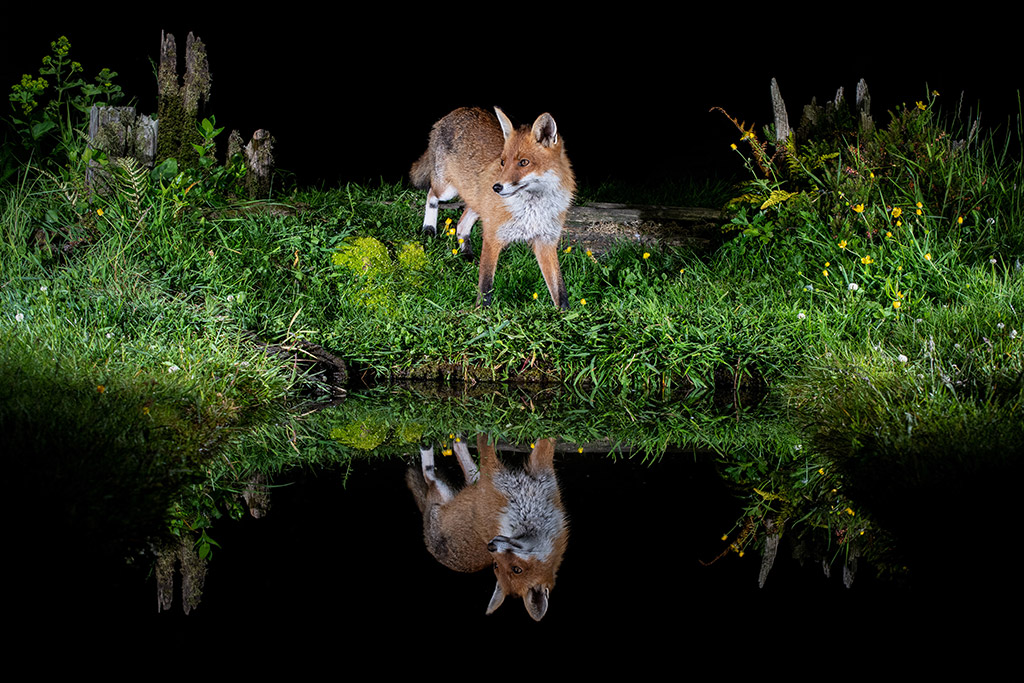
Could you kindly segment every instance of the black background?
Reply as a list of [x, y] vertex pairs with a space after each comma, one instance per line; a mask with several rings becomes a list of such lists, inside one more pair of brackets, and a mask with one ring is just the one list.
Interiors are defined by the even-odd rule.
[[231, 13], [193, 11], [190, 18], [56, 18], [52, 21], [10, 22], [0, 49], [3, 92], [24, 73], [35, 74], [51, 40], [66, 34], [89, 79], [105, 66], [119, 72], [119, 83], [143, 112], [156, 112], [155, 68], [162, 29], [176, 36], [180, 60], [190, 30], [206, 44], [214, 81], [207, 113], [247, 138], [260, 127], [276, 137], [279, 166], [297, 174], [301, 182], [329, 187], [345, 181], [392, 182], [402, 179], [424, 148], [431, 123], [459, 105], [500, 106], [518, 123], [528, 123], [545, 110], [555, 115], [577, 173], [584, 182], [629, 181], [730, 174], [741, 170], [739, 157], [728, 149], [739, 133], [725, 117], [708, 109], [718, 105], [737, 118], [760, 127], [771, 122], [770, 79], [777, 78], [794, 124], [811, 97], [828, 101], [843, 86], [851, 100], [858, 79], [865, 78], [871, 90], [875, 119], [887, 120], [886, 112], [938, 89], [943, 112], [981, 106], [984, 124], [1003, 127], [1018, 110], [1019, 70], [1006, 20], [981, 16], [949, 18], [887, 8], [876, 17], [792, 6], [754, 12], [730, 5], [726, 10], [570, 13], [526, 5], [514, 8], [475, 7], [469, 13], [456, 7], [374, 8]]

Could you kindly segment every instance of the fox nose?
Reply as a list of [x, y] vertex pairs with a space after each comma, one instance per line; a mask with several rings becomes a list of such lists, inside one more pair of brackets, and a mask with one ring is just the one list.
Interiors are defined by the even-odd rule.
[[497, 183], [492, 186], [493, 191], [497, 193], [501, 192], [503, 188], [502, 184], [498, 183]]

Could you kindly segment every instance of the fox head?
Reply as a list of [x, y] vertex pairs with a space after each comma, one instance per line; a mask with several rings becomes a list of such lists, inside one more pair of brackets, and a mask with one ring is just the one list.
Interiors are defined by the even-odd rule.
[[[500, 159], [499, 177], [492, 189], [503, 197], [510, 197], [524, 190], [532, 192], [549, 192], [557, 186], [573, 182], [571, 172], [557, 128], [555, 121], [549, 113], [540, 114], [531, 128], [524, 126], [516, 129], [500, 108], [494, 107], [504, 138], [504, 146]], [[573, 192], [574, 184], [568, 191]]]
[[487, 546], [492, 555], [493, 567], [497, 580], [495, 589], [487, 609], [488, 615], [494, 612], [503, 602], [506, 596], [521, 597], [530, 616], [536, 621], [540, 621], [547, 612], [550, 592], [554, 585], [556, 561], [552, 555], [542, 560], [523, 546], [525, 544], [504, 536], [496, 536]]

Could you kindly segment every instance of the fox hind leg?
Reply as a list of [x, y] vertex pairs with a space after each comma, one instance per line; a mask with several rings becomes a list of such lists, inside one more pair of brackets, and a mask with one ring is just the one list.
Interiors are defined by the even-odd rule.
[[435, 236], [437, 223], [439, 202], [443, 201], [447, 201], [457, 196], [455, 188], [451, 185], [447, 185], [438, 190], [432, 182], [428, 191], [422, 231], [426, 235]]

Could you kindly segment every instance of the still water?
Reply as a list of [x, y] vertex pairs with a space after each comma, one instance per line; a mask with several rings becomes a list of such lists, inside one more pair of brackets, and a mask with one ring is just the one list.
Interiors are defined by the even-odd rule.
[[[1006, 506], [970, 485], [944, 495], [957, 514], [937, 516], [916, 498], [880, 509], [868, 528], [885, 550], [886, 564], [873, 565], [865, 548], [839, 542], [858, 528], [847, 520], [858, 501], [844, 500], [834, 529], [800, 533], [800, 523], [815, 513], [794, 500], [779, 504], [766, 491], [740, 486], [722, 449], [673, 444], [654, 453], [614, 439], [583, 442], [578, 433], [518, 440], [494, 435], [518, 433], [506, 418], [481, 438], [448, 424], [421, 424], [415, 438], [393, 438], [400, 430], [334, 463], [311, 464], [299, 458], [272, 476], [267, 494], [242, 519], [219, 518], [207, 531], [216, 544], [202, 584], [200, 604], [186, 616], [181, 607], [181, 576], [176, 574], [172, 608], [159, 614], [152, 558], [115, 558], [69, 546], [69, 555], [51, 547], [41, 567], [22, 562], [14, 609], [24, 623], [50, 623], [54, 614], [85, 622], [101, 614], [132, 634], [178, 642], [214, 638], [223, 643], [247, 642], [256, 634], [276, 638], [344, 638], [348, 643], [457, 633], [468, 644], [529, 637], [572, 638], [576, 649], [674, 644], [688, 649], [809, 648], [895, 648], [906, 654], [931, 652], [953, 641], [966, 656], [981, 642], [993, 646], [1012, 635], [998, 624], [1021, 605], [1015, 565], [1006, 561], [991, 525]], [[426, 452], [432, 452], [436, 476], [450, 483], [453, 498], [464, 480], [459, 450], [473, 468], [481, 462], [480, 444], [496, 443], [499, 467], [519, 472], [549, 446], [541, 478], [555, 477], [560, 495], [556, 502], [537, 503], [542, 494], [525, 494], [521, 537], [477, 513], [478, 533], [498, 549], [518, 544], [547, 557], [562, 527], [530, 518], [555, 516], [569, 528], [558, 543], [555, 583], [544, 591], [543, 608], [531, 618], [525, 600], [511, 595], [495, 608], [496, 577], [484, 548], [475, 548], [487, 566], [476, 572], [455, 571], [437, 558], [458, 544], [449, 535], [432, 545], [413, 489], [424, 482]], [[331, 416], [325, 412], [320, 429], [324, 443], [343, 441], [353, 413]], [[722, 424], [727, 431], [739, 422], [727, 413]], [[658, 428], [633, 415], [648, 435]], [[786, 530], [772, 537], [773, 526], [785, 518]], [[86, 640], [98, 634], [85, 627], [77, 637]], [[742, 433], [722, 432], [740, 444]], [[356, 415], [366, 434], [366, 413]]]

